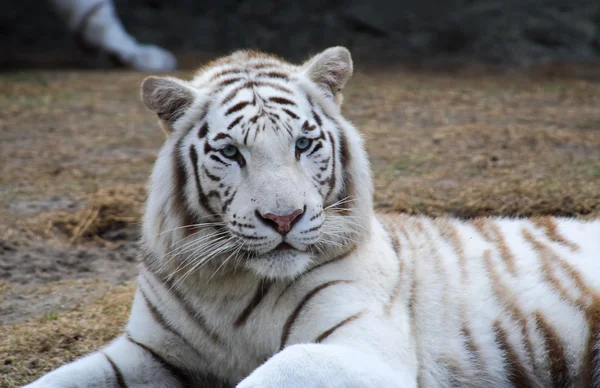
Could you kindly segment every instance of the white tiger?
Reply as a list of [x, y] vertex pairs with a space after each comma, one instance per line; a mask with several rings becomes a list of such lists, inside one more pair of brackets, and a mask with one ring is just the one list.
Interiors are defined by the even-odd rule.
[[143, 225], [145, 256], [141, 262], [137, 291], [125, 333], [103, 349], [49, 373], [28, 387], [306, 387], [600, 387], [600, 222], [546, 217], [519, 220], [482, 218], [466, 221], [373, 213], [371, 173], [360, 133], [340, 114], [341, 90], [353, 71], [351, 56], [347, 49], [335, 46], [297, 67], [263, 53], [240, 51], [207, 65], [190, 82], [171, 78], [148, 77], [142, 84], [142, 101], [158, 115], [168, 138], [160, 152], [152, 176]]

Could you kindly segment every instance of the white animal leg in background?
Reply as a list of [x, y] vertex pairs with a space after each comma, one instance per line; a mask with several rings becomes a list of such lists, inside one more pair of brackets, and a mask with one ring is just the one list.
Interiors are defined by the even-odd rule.
[[127, 66], [139, 71], [160, 72], [174, 70], [177, 64], [175, 57], [169, 52], [154, 45], [141, 44], [128, 34], [118, 18], [112, 0], [50, 0], [55, 10], [66, 24], [71, 32], [80, 36], [84, 43], [113, 55], [122, 63]]

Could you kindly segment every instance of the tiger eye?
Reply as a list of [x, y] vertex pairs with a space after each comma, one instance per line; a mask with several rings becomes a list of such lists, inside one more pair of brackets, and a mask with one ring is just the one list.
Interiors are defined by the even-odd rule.
[[311, 139], [306, 138], [302, 137], [304, 138], [299, 138], [296, 142], [296, 148], [301, 151], [304, 151], [310, 147], [312, 141], [311, 140]]
[[231, 145], [228, 145], [222, 149], [221, 152], [223, 155], [229, 158], [232, 158], [236, 156], [239, 151], [238, 150], [235, 146]]

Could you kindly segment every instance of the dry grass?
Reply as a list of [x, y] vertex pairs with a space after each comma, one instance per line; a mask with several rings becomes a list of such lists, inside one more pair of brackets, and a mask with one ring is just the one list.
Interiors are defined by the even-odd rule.
[[[448, 214], [467, 217], [492, 214], [516, 216], [548, 214], [600, 217], [600, 84], [573, 79], [534, 79], [517, 75], [448, 75], [388, 71], [357, 74], [346, 91], [345, 113], [365, 134], [375, 176], [377, 207], [381, 210], [437, 215]], [[138, 220], [146, 181], [156, 152], [164, 138], [151, 115], [138, 102], [138, 87], [143, 75], [130, 73], [50, 73], [39, 72], [0, 75], [0, 150], [2, 170], [0, 176], [0, 232], [10, 240], [40, 237], [79, 244], [101, 238], [107, 230]], [[132, 285], [115, 287], [102, 298], [69, 312], [52, 311], [18, 325], [3, 327], [0, 343], [0, 386], [16, 386], [64, 362], [97, 347], [116, 335], [125, 321], [131, 300]]]
[[77, 198], [86, 204], [74, 212], [58, 211], [46, 212], [30, 218], [21, 223], [20, 226], [26, 234], [42, 236], [47, 239], [56, 238], [67, 238], [70, 244], [77, 244], [93, 240], [100, 243], [106, 247], [114, 249], [118, 246], [103, 238], [106, 233], [122, 229], [132, 223], [138, 223], [141, 217], [141, 205], [145, 199], [146, 195], [145, 185], [139, 184], [132, 184], [103, 189]]
[[12, 388], [23, 385], [57, 366], [100, 347], [118, 335], [126, 322], [131, 305], [134, 286], [130, 284], [113, 286], [110, 292], [89, 304], [78, 307], [66, 313], [50, 310], [37, 319], [33, 319], [17, 325], [2, 326], [2, 338], [0, 342], [0, 387]]

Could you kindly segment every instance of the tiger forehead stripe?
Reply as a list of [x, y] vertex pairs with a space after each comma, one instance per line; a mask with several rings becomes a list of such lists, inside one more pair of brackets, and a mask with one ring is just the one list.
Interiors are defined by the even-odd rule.
[[213, 139], [213, 141], [216, 141], [224, 139], [230, 139], [232, 138], [229, 134], [220, 132], [222, 133], [218, 133]]

